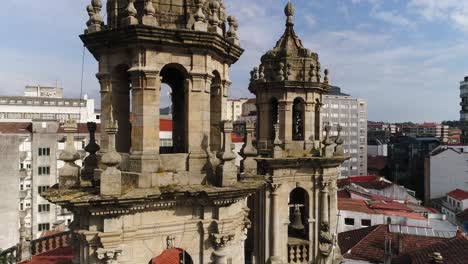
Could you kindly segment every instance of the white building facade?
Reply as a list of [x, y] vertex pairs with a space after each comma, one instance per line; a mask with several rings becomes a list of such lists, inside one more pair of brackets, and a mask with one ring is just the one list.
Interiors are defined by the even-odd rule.
[[228, 99], [227, 102], [227, 120], [236, 121], [242, 116], [243, 112], [243, 104], [247, 102], [249, 100], [245, 98], [240, 98], [238, 99]]
[[[330, 93], [323, 96], [323, 103], [322, 118], [323, 122], [335, 126], [339, 124], [343, 127], [342, 136], [344, 140], [344, 147], [346, 155], [350, 156], [349, 160], [344, 162], [341, 168], [341, 177], [363, 175], [367, 175], [367, 132], [368, 110], [367, 100], [354, 98], [347, 94], [341, 93], [340, 88], [334, 86]], [[336, 136], [336, 130], [333, 135]]]
[[30, 122], [35, 119], [46, 120], [58, 120], [62, 122], [69, 119], [82, 123], [91, 121], [100, 123], [100, 114], [95, 112], [95, 102], [86, 95], [81, 99], [63, 98], [63, 89], [58, 87], [26, 86], [24, 92], [24, 96], [0, 96], [0, 122]]

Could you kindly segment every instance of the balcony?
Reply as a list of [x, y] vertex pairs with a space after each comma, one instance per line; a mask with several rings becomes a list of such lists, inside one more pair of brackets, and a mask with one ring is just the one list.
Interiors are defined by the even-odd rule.
[[290, 237], [288, 243], [288, 263], [302, 264], [306, 264], [309, 263], [310, 256], [309, 253], [309, 241], [304, 240], [296, 238]]
[[28, 193], [29, 190], [25, 190], [27, 189], [23, 190], [20, 190], [19, 193], [20, 199], [25, 199], [27, 197]]

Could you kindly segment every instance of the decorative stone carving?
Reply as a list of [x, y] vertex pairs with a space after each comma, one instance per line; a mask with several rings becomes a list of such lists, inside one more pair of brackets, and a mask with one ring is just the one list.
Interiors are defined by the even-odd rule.
[[117, 249], [113, 250], [109, 250], [101, 248], [99, 248], [96, 250], [97, 258], [100, 260], [104, 263], [107, 264], [117, 264], [117, 260], [120, 255], [121, 255], [122, 251], [123, 250]]
[[143, 16], [142, 20], [142, 24], [145, 25], [154, 27], [158, 26], [158, 22], [155, 16], [156, 10], [154, 7], [153, 2], [152, 0], [145, 0], [144, 16]]
[[332, 264], [333, 262], [333, 258], [332, 253], [334, 245], [334, 241], [333, 237], [330, 232], [329, 227], [329, 223], [327, 222], [322, 222], [321, 225], [319, 239], [319, 251], [317, 257], [317, 264]]
[[275, 134], [274, 146], [273, 153], [273, 158], [282, 158], [283, 156], [283, 150], [281, 146], [282, 145], [282, 141], [279, 138], [279, 124], [275, 124], [274, 126]]
[[285, 77], [284, 69], [285, 65], [283, 62], [280, 62], [278, 66], [277, 76], [276, 77], [276, 81], [284, 81]]
[[194, 18], [196, 22], [194, 24], [193, 29], [199, 31], [207, 31], [208, 28], [205, 19], [205, 15], [203, 9], [203, 5], [205, 1], [206, 0], [195, 0], [195, 4], [197, 8], [195, 15], [194, 13]]
[[337, 137], [335, 141], [336, 146], [335, 149], [334, 156], [344, 156], [344, 150], [343, 145], [344, 141], [342, 137], [341, 138], [342, 127], [343, 126], [339, 125], [337, 127], [338, 134]]
[[331, 126], [328, 124], [327, 124], [324, 129], [326, 133], [325, 138], [323, 141], [323, 155], [326, 157], [332, 157], [334, 153], [333, 142], [331, 138], [330, 139]]
[[116, 120], [114, 120], [112, 107], [111, 106], [109, 119], [106, 125], [105, 130], [108, 135], [108, 140], [109, 140], [107, 152], [102, 156], [101, 161], [105, 166], [106, 164], [106, 169], [102, 172], [101, 176], [100, 191], [101, 195], [112, 196], [118, 196], [122, 194], [122, 178], [121, 171], [116, 167], [121, 163], [121, 158], [120, 154], [116, 151], [115, 146], [115, 136], [118, 130], [118, 125]]
[[265, 82], [266, 81], [264, 71], [264, 66], [260, 65], [259, 79], [261, 82]]
[[250, 73], [251, 77], [250, 81], [255, 81], [259, 79], [258, 67], [254, 67], [252, 71]]
[[245, 141], [240, 153], [243, 158], [241, 162], [241, 169], [245, 174], [247, 176], [255, 176], [257, 173], [257, 163], [254, 157], [256, 157], [258, 153], [257, 149], [253, 146], [253, 133], [255, 129], [255, 123], [251, 121], [246, 121], [246, 136]]
[[216, 156], [221, 160], [221, 164], [217, 167], [216, 171], [217, 181], [217, 185], [221, 187], [230, 186], [237, 182], [237, 168], [235, 164], [235, 160], [236, 156], [232, 149], [232, 139], [233, 121], [221, 121], [221, 126], [223, 134], [223, 146], [221, 151]]
[[316, 80], [317, 82], [321, 82], [321, 67], [320, 63], [317, 63], [316, 70]]
[[90, 154], [84, 159], [84, 166], [82, 174], [82, 180], [93, 182], [93, 186], [99, 186], [99, 180], [94, 177], [94, 172], [98, 167], [98, 158], [96, 154], [100, 149], [100, 146], [96, 142], [95, 135], [96, 129], [97, 131], [97, 126], [95, 122], [88, 122], [87, 125], [90, 137], [89, 142], [85, 147], [84, 150]]
[[126, 26], [134, 25], [138, 24], [137, 13], [137, 11], [134, 5], [135, 1], [136, 0], [128, 0], [128, 4], [126, 10], [126, 12], [127, 16], [123, 18], [121, 22], [121, 26], [125, 27]]
[[210, 32], [214, 32], [222, 36], [223, 32], [219, 25], [220, 20], [218, 14], [220, 6], [220, 3], [217, 1], [219, 0], [212, 0], [209, 5], [209, 6], [211, 13], [209, 20], [210, 25], [209, 30]]
[[229, 253], [226, 249], [226, 248], [234, 238], [234, 235], [230, 235], [214, 233], [212, 234], [211, 234], [215, 250], [213, 253], [215, 261], [214, 263], [217, 264], [227, 264], [227, 258], [229, 254]]
[[324, 82], [325, 84], [329, 84], [330, 83], [329, 76], [329, 70], [327, 69], [325, 69], [324, 74], [325, 74], [324, 78]]
[[235, 45], [240, 45], [239, 37], [238, 36], [237, 32], [239, 25], [236, 18], [233, 16], [229, 16], [227, 19], [229, 25], [229, 29], [227, 32], [227, 40], [231, 43]]
[[167, 237], [166, 241], [167, 245], [167, 249], [175, 248], [175, 237], [171, 235]]
[[312, 64], [310, 64], [309, 77], [309, 81], [311, 82], [315, 81], [316, 74], [315, 71], [315, 66]]
[[67, 120], [63, 126], [64, 130], [67, 135], [65, 146], [65, 149], [59, 154], [59, 160], [65, 161], [65, 165], [59, 170], [59, 188], [68, 188], [75, 187], [79, 186], [80, 180], [80, 167], [74, 163], [77, 160], [81, 158], [75, 147], [74, 143], [74, 139], [73, 135], [77, 130], [77, 126], [76, 121], [72, 120]]
[[98, 32], [102, 30], [103, 19], [100, 13], [102, 9], [102, 4], [101, 0], [92, 0], [91, 4], [87, 6], [87, 11], [90, 18], [88, 22], [87, 23], [88, 29], [87, 33], [91, 33]]

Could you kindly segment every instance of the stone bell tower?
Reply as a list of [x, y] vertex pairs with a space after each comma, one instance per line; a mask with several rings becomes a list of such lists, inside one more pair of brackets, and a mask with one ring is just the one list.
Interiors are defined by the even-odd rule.
[[[108, 0], [105, 7], [108, 21], [103, 22], [103, 3], [99, 0], [92, 0], [87, 9], [89, 20], [84, 34], [80, 36], [86, 47], [94, 56], [99, 64], [97, 76], [100, 86], [102, 112], [100, 150], [94, 142], [89, 148], [90, 156], [83, 171], [74, 163], [78, 156], [72, 145], [62, 155], [68, 169], [61, 171], [59, 187], [50, 189], [43, 197], [74, 212], [73, 232], [76, 263], [146, 263], [165, 254], [174, 254], [189, 263], [244, 263], [244, 243], [250, 222], [248, 218], [247, 197], [263, 185], [263, 181], [252, 180], [238, 181], [235, 157], [231, 147], [232, 122], [222, 121], [226, 115], [226, 101], [230, 84], [229, 73], [230, 65], [236, 62], [242, 53], [237, 33], [238, 24], [234, 17], [227, 15], [223, 0]], [[161, 148], [159, 143], [160, 121], [160, 88], [163, 83], [172, 89], [173, 146]]]
[[264, 234], [253, 234], [254, 253], [257, 263], [312, 263], [339, 263], [340, 255], [336, 240], [337, 212], [337, 191], [336, 182], [340, 165], [346, 159], [342, 150], [341, 128], [338, 126], [338, 135], [334, 140], [330, 138], [331, 127], [327, 125], [323, 128], [327, 136], [323, 137], [321, 114], [322, 104], [322, 95], [330, 90], [328, 70], [324, 70], [323, 79], [321, 66], [317, 54], [304, 47], [301, 41], [294, 31], [294, 5], [289, 1], [285, 8], [286, 22], [286, 29], [274, 48], [266, 53], [261, 59], [261, 65], [252, 69], [249, 90], [256, 95], [258, 115], [257, 132], [257, 147], [260, 156], [257, 160], [259, 174], [269, 181], [269, 186], [263, 194], [257, 194], [260, 198], [255, 200], [252, 210], [256, 216], [254, 222], [254, 230], [262, 226], [267, 227]]

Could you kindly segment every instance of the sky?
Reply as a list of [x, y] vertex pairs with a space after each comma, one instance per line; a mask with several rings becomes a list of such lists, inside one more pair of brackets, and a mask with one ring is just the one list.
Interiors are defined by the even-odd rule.
[[[468, 73], [468, 0], [293, 0], [296, 10], [294, 19], [296, 32], [306, 47], [318, 53], [322, 66], [329, 69], [332, 84], [341, 87], [344, 92], [368, 100], [369, 120], [396, 122], [406, 121], [423, 122], [459, 119], [459, 84]], [[50, 0], [32, 1], [2, 0], [2, 14], [0, 18], [0, 61], [0, 95], [20, 95], [27, 84], [53, 85], [57, 82], [64, 87], [65, 96], [80, 96], [83, 50], [83, 45], [78, 36], [83, 33], [87, 19], [86, 7], [91, 0]], [[232, 66], [230, 97], [252, 97], [247, 88], [251, 69], [259, 64], [261, 55], [273, 47], [284, 31], [285, 18], [283, 10], [287, 0], [224, 0], [228, 14], [236, 16], [240, 24], [239, 33], [241, 44], [245, 51], [240, 60]], [[84, 55], [83, 92], [99, 100], [99, 85], [95, 75], [97, 71], [97, 61], [85, 50]]]

